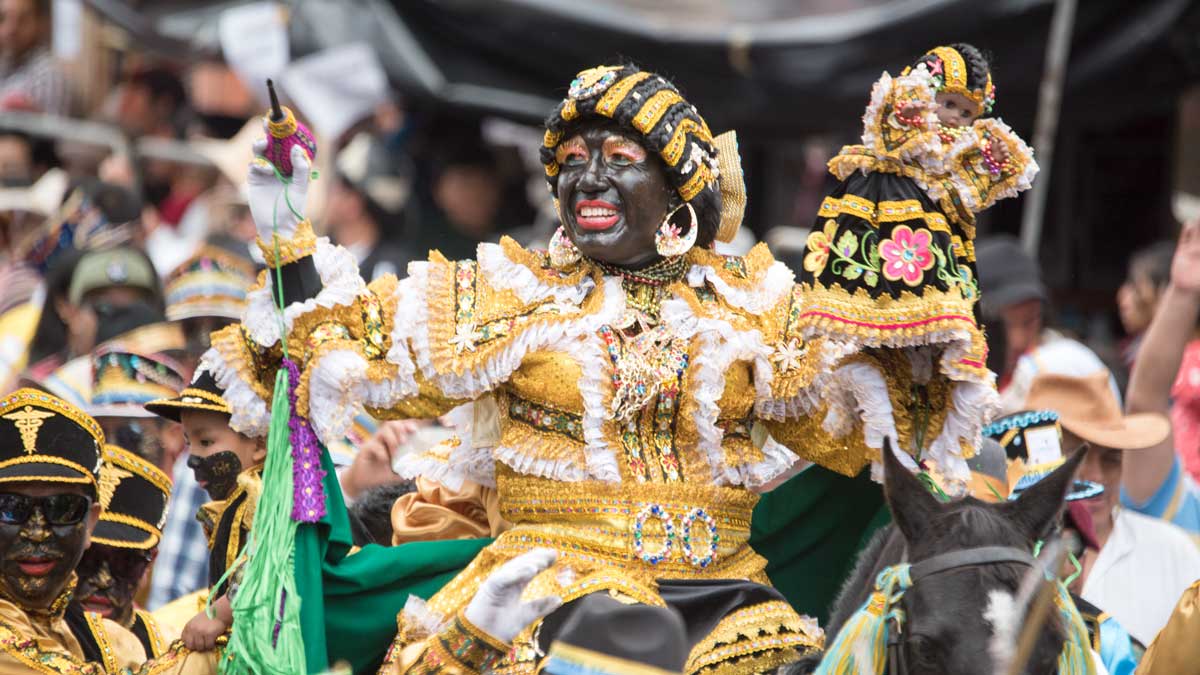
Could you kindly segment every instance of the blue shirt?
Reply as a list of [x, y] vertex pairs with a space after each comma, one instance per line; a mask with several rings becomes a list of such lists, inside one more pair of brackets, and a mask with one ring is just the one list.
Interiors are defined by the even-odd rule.
[[[1183, 470], [1179, 458], [1175, 456], [1172, 467], [1163, 483], [1149, 499], [1142, 503], [1136, 503], [1122, 488], [1121, 501], [1124, 506], [1142, 514], [1168, 521], [1182, 528], [1195, 540], [1200, 544], [1200, 489]], [[1132, 451], [1131, 458], [1136, 462], [1136, 451]]]

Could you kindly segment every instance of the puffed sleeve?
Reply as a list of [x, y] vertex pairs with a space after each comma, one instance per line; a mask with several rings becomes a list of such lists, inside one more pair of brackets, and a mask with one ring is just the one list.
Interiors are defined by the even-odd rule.
[[467, 675], [478, 673], [491, 672], [491, 666], [502, 658], [510, 648], [471, 624], [460, 612], [457, 617], [439, 632], [421, 641], [403, 645], [398, 639], [391, 647], [379, 671], [380, 675], [424, 675], [436, 673], [447, 675]]
[[[969, 210], [976, 213], [983, 211], [1002, 199], [1014, 197], [1020, 192], [1029, 189], [1039, 169], [1030, 147], [1004, 122], [996, 118], [984, 118], [976, 121], [972, 126], [971, 143], [960, 153], [955, 156], [950, 166], [950, 179]], [[1004, 162], [998, 162], [996, 154], [1002, 145], [1007, 158]]]
[[1200, 660], [1200, 640], [1196, 640], [1200, 633], [1200, 580], [1186, 590], [1179, 601], [1174, 612], [1141, 659], [1137, 672], [1152, 675], [1195, 673]]

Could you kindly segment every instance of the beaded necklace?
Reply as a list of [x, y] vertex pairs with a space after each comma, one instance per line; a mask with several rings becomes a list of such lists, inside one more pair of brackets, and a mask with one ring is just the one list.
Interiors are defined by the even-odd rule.
[[651, 326], [657, 325], [662, 301], [667, 297], [667, 286], [682, 279], [688, 267], [684, 256], [678, 256], [661, 260], [647, 267], [637, 270], [631, 270], [618, 267], [599, 261], [591, 261], [606, 274], [621, 278], [622, 286], [626, 299], [626, 312], [615, 327], [621, 330], [627, 330], [636, 324], [641, 332]]

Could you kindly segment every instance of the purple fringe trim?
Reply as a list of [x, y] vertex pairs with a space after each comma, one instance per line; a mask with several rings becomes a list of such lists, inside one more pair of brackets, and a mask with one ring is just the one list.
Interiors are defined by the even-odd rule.
[[319, 441], [308, 421], [297, 414], [296, 390], [300, 377], [299, 369], [292, 360], [284, 358], [283, 365], [287, 368], [289, 377], [289, 403], [290, 417], [289, 421], [290, 437], [294, 462], [293, 475], [294, 495], [292, 517], [295, 521], [305, 523], [315, 523], [326, 515], [325, 496], [323, 482], [326, 473], [321, 467], [321, 450]]

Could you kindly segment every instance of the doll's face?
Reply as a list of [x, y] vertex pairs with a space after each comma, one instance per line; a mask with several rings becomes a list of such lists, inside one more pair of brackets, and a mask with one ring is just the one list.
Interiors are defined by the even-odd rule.
[[661, 160], [634, 139], [607, 125], [589, 127], [563, 141], [556, 150], [557, 160], [561, 168], [557, 183], [560, 218], [569, 237], [584, 256], [618, 266], [637, 268], [653, 262], [659, 257], [655, 248], [655, 233], [667, 214], [672, 192]]
[[965, 96], [955, 93], [942, 92], [936, 95], [937, 108], [936, 112], [941, 125], [952, 127], [970, 126], [982, 113], [982, 107]]

